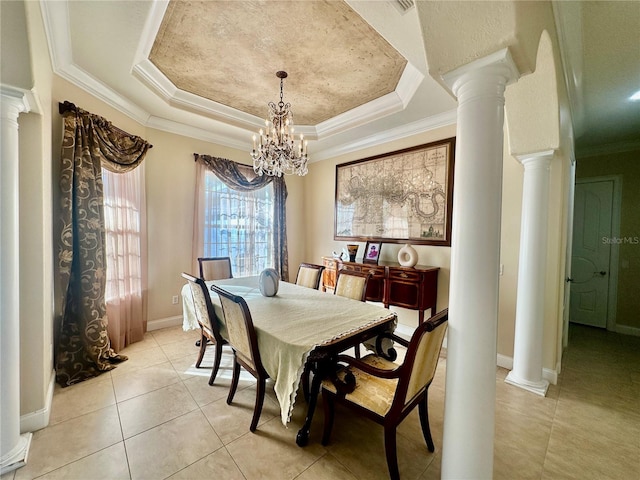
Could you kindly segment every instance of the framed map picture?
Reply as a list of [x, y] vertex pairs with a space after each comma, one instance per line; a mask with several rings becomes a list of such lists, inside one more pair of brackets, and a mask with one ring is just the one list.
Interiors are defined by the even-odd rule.
[[336, 172], [334, 239], [341, 240], [450, 246], [455, 146], [455, 137], [444, 140], [351, 162], [337, 165]]

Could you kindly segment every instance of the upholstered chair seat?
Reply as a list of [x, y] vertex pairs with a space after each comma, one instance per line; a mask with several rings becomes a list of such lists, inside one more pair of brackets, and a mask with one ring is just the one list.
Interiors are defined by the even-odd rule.
[[[390, 410], [397, 387], [398, 379], [394, 378], [390, 379], [382, 378], [369, 374], [357, 368], [349, 369], [355, 378], [355, 389], [350, 393], [346, 394], [345, 399], [368, 410], [376, 413], [382, 417], [386, 415]], [[384, 370], [392, 370], [398, 368], [399, 365], [373, 354], [365, 356], [361, 360], [362, 362], [376, 368]], [[327, 390], [335, 394], [337, 391], [333, 381], [327, 379], [322, 381], [322, 388]], [[336, 373], [339, 381], [344, 381], [348, 369], [343, 369]]]
[[384, 443], [390, 478], [394, 480], [399, 479], [396, 445], [396, 428], [415, 407], [419, 407], [419, 416], [423, 435], [429, 451], [434, 453], [435, 447], [431, 435], [428, 416], [428, 390], [435, 373], [448, 319], [448, 310], [444, 310], [418, 326], [409, 342], [395, 335], [388, 335], [395, 341], [408, 348], [402, 364], [397, 364], [375, 355], [368, 355], [362, 359], [358, 359], [344, 355], [338, 355], [338, 361], [348, 366], [340, 368], [331, 378], [323, 379], [322, 390], [325, 418], [322, 445], [328, 444], [333, 424], [335, 403], [339, 403], [349, 408], [354, 412], [365, 415], [384, 427]]

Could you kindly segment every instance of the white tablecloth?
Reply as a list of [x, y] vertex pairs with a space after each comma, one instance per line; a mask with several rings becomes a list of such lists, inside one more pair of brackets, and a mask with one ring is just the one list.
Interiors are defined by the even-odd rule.
[[[208, 287], [213, 283], [234, 294], [242, 296], [248, 304], [256, 330], [260, 354], [265, 369], [275, 383], [275, 392], [281, 407], [281, 417], [284, 425], [289, 421], [300, 379], [309, 353], [317, 346], [329, 343], [346, 335], [362, 329], [395, 320], [395, 313], [385, 308], [280, 281], [279, 291], [275, 297], [265, 297], [260, 294], [257, 277], [245, 277], [207, 282]], [[184, 330], [199, 328], [194, 316], [194, 308], [188, 284], [182, 291], [183, 296]], [[218, 295], [211, 295], [216, 313], [223, 320]]]

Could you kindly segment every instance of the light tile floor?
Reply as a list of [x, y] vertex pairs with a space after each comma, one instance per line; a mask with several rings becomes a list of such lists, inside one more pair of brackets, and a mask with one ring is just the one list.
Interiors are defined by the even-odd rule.
[[[177, 327], [149, 332], [144, 340], [125, 349], [130, 360], [102, 376], [65, 389], [56, 388], [49, 427], [34, 433], [27, 466], [2, 476], [1, 480], [48, 479], [223, 479], [306, 479], [387, 479], [381, 426], [338, 410], [331, 443], [327, 448], [320, 445], [322, 410], [316, 412], [309, 446], [298, 448], [294, 439], [304, 417], [306, 404], [299, 400], [289, 429], [281, 424], [273, 391], [268, 393], [258, 430], [253, 434], [248, 431], [255, 396], [254, 379], [243, 376], [232, 407], [225, 402], [230, 380], [230, 354], [226, 354], [215, 386], [207, 386], [212, 358], [208, 354], [201, 369], [194, 369], [196, 334]], [[546, 399], [504, 383], [507, 370], [496, 369], [496, 422], [494, 479], [640, 479], [640, 338], [627, 337], [585, 327], [572, 326], [558, 386], [551, 386]], [[424, 445], [416, 411], [399, 426], [397, 446], [402, 479], [434, 479], [440, 476], [446, 358], [441, 358], [430, 394], [430, 420], [437, 451], [431, 455]]]

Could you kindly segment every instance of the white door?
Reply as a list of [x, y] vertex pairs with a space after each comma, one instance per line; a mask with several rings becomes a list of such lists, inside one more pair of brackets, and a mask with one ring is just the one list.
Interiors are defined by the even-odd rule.
[[612, 236], [613, 180], [598, 181], [577, 183], [575, 191], [571, 278], [570, 303], [570, 321], [586, 325], [606, 328], [608, 307], [610, 262]]

